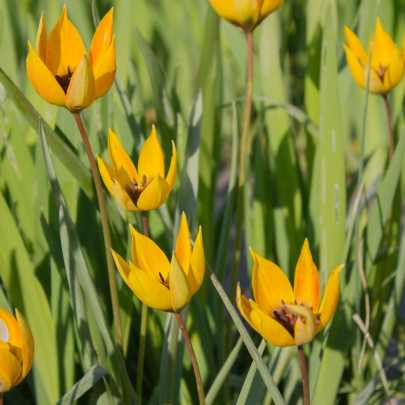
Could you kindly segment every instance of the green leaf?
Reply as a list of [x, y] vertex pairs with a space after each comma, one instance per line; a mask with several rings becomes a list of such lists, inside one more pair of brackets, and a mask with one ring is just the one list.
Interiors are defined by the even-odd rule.
[[208, 7], [205, 25], [205, 35], [200, 60], [197, 79], [197, 88], [203, 88], [203, 109], [204, 113], [201, 126], [201, 135], [199, 165], [198, 217], [198, 222], [202, 227], [204, 231], [204, 247], [207, 260], [213, 260], [215, 239], [214, 235], [215, 229], [213, 225], [214, 213], [215, 186], [220, 160], [220, 151], [221, 139], [219, 118], [216, 106], [221, 104], [222, 95], [221, 88], [221, 57], [219, 37], [219, 26], [220, 18], [211, 7]]
[[186, 214], [190, 231], [192, 235], [197, 227], [197, 201], [199, 181], [198, 171], [199, 167], [199, 150], [202, 118], [203, 114], [203, 99], [201, 91], [196, 96], [191, 111], [187, 134], [187, 140], [180, 178], [180, 186], [177, 195], [177, 201], [173, 231], [173, 237], [176, 241], [178, 231], [180, 226], [182, 211]]
[[[83, 190], [90, 199], [94, 199], [94, 194], [92, 178], [89, 170], [84, 165], [69, 145], [45, 122], [42, 123], [45, 135], [50, 148], [55, 155], [75, 178]], [[37, 130], [41, 117], [31, 104], [25, 97], [22, 92], [18, 89], [0, 67], [0, 81], [3, 85], [9, 96], [21, 114], [31, 127]]]
[[[72, 404], [85, 394], [89, 390], [104, 376], [111, 376], [108, 371], [99, 366], [96, 365], [91, 367], [85, 375], [55, 404], [58, 405], [68, 405]], [[110, 380], [113, 381], [112, 377]]]

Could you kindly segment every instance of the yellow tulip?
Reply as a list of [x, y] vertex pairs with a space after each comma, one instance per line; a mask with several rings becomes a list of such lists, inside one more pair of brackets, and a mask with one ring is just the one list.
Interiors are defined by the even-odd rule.
[[30, 329], [25, 319], [16, 308], [16, 318], [0, 307], [0, 396], [20, 383], [26, 376], [32, 367], [34, 354], [34, 340]]
[[52, 30], [48, 39], [44, 14], [42, 13], [36, 41], [36, 51], [29, 42], [29, 53], [27, 57], [27, 71], [30, 82], [42, 98], [49, 103], [67, 108], [73, 113], [78, 113], [83, 109], [89, 107], [94, 101], [108, 92], [114, 82], [116, 70], [115, 41], [113, 34], [113, 8], [106, 14], [100, 23], [93, 38], [88, 57], [82, 40], [77, 30], [67, 17], [66, 5], [64, 6], [61, 16]]
[[212, 6], [219, 16], [246, 32], [252, 32], [258, 24], [279, 7], [280, 7], [284, 0], [209, 0]]
[[140, 153], [137, 171], [133, 163], [121, 145], [116, 135], [109, 129], [108, 146], [109, 154], [112, 166], [97, 156], [100, 173], [107, 188], [124, 210], [132, 212], [143, 212], [156, 209], [166, 201], [174, 185], [177, 168], [177, 153], [174, 142], [172, 142], [173, 154], [171, 161], [170, 168], [166, 180], [164, 179], [165, 171], [163, 152], [157, 137], [155, 127], [153, 127], [151, 134], [145, 142]]
[[316, 334], [328, 324], [336, 310], [340, 294], [339, 279], [339, 274], [344, 265], [340, 266], [332, 272], [327, 283], [322, 302], [319, 307], [319, 281], [317, 268], [313, 261], [308, 241], [305, 240], [295, 271], [294, 292], [287, 277], [277, 265], [261, 257], [251, 250], [254, 262], [252, 285], [255, 302], [241, 295], [241, 290], [239, 284], [237, 290], [237, 305], [242, 315], [261, 336], [275, 346], [285, 347], [295, 345], [300, 346], [313, 340]]
[[150, 239], [139, 233], [132, 227], [130, 227], [132, 238], [131, 252], [132, 256], [132, 262], [126, 263], [122, 257], [112, 250], [113, 257], [120, 273], [125, 282], [138, 298], [149, 307], [159, 310], [178, 313], [189, 303], [193, 295], [197, 293], [202, 284], [205, 270], [205, 259], [201, 227], [200, 227], [193, 250], [190, 241], [190, 233], [185, 215], [183, 212], [180, 227], [176, 242], [175, 250], [172, 255], [171, 264], [160, 248]]
[[[397, 47], [388, 33], [384, 31], [380, 20], [378, 17], [376, 24], [371, 62], [369, 89], [371, 93], [384, 95], [400, 83], [403, 76], [405, 67], [403, 55], [404, 55], [404, 45], [402, 52]], [[366, 53], [359, 39], [346, 25], [344, 28], [347, 43], [344, 47], [348, 64], [354, 79], [359, 86], [366, 89], [368, 74], [369, 57]], [[370, 38], [368, 48], [368, 53], [370, 53], [371, 37]]]

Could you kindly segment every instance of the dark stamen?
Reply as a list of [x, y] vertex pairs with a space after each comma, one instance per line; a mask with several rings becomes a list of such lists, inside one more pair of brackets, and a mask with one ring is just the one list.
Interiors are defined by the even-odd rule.
[[165, 281], [160, 271], [159, 274], [159, 275], [163, 284], [165, 284]]
[[56, 75], [55, 78], [61, 87], [65, 94], [66, 94], [69, 87], [70, 83], [73, 73], [70, 68], [70, 66], [68, 66], [68, 73], [65, 75], [61, 75], [63, 76]]

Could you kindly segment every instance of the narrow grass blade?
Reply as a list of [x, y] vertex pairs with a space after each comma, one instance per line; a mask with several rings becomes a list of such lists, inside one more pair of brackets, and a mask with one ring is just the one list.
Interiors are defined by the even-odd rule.
[[[238, 398], [236, 405], [245, 405], [248, 396], [255, 376], [256, 375], [257, 367], [254, 361], [253, 361], [249, 369], [248, 373], [246, 377], [241, 391]], [[267, 344], [267, 342], [263, 339], [258, 348], [258, 353], [262, 356]]]
[[96, 384], [102, 377], [106, 376], [110, 376], [110, 380], [113, 382], [114, 381], [111, 376], [108, 371], [99, 366], [92, 366], [88, 371], [56, 404], [57, 405], [69, 405], [74, 403]]
[[220, 148], [221, 140], [219, 119], [216, 106], [221, 104], [222, 91], [221, 90], [221, 57], [219, 37], [219, 26], [220, 18], [211, 7], [208, 7], [205, 25], [205, 35], [201, 55], [197, 79], [197, 88], [203, 88], [203, 108], [204, 114], [202, 120], [199, 165], [198, 219], [198, 222], [202, 227], [204, 231], [204, 247], [207, 260], [213, 260], [214, 255], [215, 227], [213, 226], [214, 212], [215, 187], [220, 159]]
[[228, 376], [233, 365], [238, 355], [243, 343], [243, 341], [240, 336], [237, 342], [232, 350], [223, 366], [219, 372], [206, 396], [206, 405], [212, 405], [214, 402], [216, 397], [224, 382]]

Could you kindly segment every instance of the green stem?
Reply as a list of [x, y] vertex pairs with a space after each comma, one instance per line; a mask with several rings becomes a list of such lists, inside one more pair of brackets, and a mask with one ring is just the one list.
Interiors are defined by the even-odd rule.
[[3, 405], [3, 395], [4, 394], [0, 393], [0, 405]]
[[391, 162], [394, 152], [395, 144], [393, 132], [392, 121], [390, 105], [386, 94], [384, 94], [383, 97], [386, 109], [388, 123], [389, 131], [389, 162]]
[[110, 251], [112, 245], [105, 200], [103, 192], [102, 185], [99, 173], [87, 135], [81, 119], [80, 114], [73, 114], [82, 138], [83, 142], [90, 164], [100, 209], [106, 254], [110, 288], [113, 312], [115, 331], [116, 344], [123, 355], [123, 348], [122, 333], [120, 315], [118, 292], [115, 274], [115, 268], [112, 255], [111, 255]]
[[305, 355], [303, 348], [303, 346], [298, 346], [298, 350], [299, 356], [302, 375], [303, 394], [304, 398], [304, 405], [310, 405], [310, 397], [308, 379], [308, 375], [306, 362]]
[[[142, 389], [143, 373], [145, 353], [146, 341], [147, 326], [148, 312], [148, 306], [143, 303], [142, 304], [141, 322], [140, 335], [139, 352], [138, 363], [137, 382], [136, 386], [138, 398], [142, 404]], [[146, 212], [142, 212], [143, 228], [145, 237], [149, 237], [148, 225], [147, 214]]]
[[[234, 258], [231, 281], [231, 288], [230, 293], [232, 302], [234, 305], [236, 298], [236, 287], [237, 283], [240, 259], [242, 236], [242, 230], [244, 207], [244, 190], [246, 179], [246, 167], [248, 146], [250, 126], [252, 107], [253, 83], [253, 40], [252, 33], [246, 33], [248, 50], [248, 65], [247, 78], [246, 99], [242, 133], [239, 156], [239, 174], [237, 194], [236, 221], [236, 228]], [[232, 320], [228, 317], [227, 340], [227, 351], [229, 353], [231, 341]]]
[[199, 405], [205, 405], [205, 398], [202, 380], [198, 364], [192, 344], [186, 328], [180, 313], [175, 313], [176, 318], [178, 322], [184, 338], [187, 347], [189, 352], [193, 367], [197, 385], [197, 389], [199, 398]]

